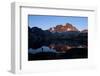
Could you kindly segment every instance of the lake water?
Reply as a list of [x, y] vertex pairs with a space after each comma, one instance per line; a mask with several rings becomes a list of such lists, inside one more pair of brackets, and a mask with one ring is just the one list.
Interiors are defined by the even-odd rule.
[[87, 46], [82, 44], [76, 43], [70, 44], [72, 43], [68, 44], [70, 43], [66, 44], [68, 43], [52, 43], [50, 44], [37, 44], [33, 45], [33, 47], [28, 49], [28, 54], [29, 60], [40, 60], [55, 59], [63, 59], [78, 58], [87, 58], [88, 54], [87, 56], [88, 52], [87, 54], [88, 48]]
[[29, 48], [28, 51], [29, 53], [34, 54], [41, 52], [47, 52], [60, 53], [67, 53], [67, 51], [71, 50], [69, 49], [78, 48], [87, 48], [87, 46], [83, 45], [72, 45], [58, 44], [51, 44], [48, 46], [44, 46], [44, 45], [39, 48], [35, 49], [37, 48]]

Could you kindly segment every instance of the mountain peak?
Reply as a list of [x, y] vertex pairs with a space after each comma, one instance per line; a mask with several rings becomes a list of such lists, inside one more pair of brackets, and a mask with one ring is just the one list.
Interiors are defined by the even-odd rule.
[[76, 27], [69, 23], [65, 23], [67, 24], [61, 25], [63, 24], [57, 25], [56, 26], [49, 29], [50, 32], [61, 32], [74, 31], [78, 31], [78, 29]]

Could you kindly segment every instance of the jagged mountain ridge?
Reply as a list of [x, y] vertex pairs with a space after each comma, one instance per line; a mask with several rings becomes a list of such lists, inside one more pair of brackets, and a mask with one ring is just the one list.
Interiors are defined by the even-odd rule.
[[76, 27], [69, 23], [64, 24], [66, 25], [58, 25], [49, 29], [48, 30], [48, 31], [53, 32], [61, 32], [74, 31], [79, 31]]

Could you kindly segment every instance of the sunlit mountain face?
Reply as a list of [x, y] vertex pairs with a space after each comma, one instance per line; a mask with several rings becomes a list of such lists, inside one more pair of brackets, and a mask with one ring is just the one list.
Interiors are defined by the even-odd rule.
[[80, 30], [73, 25], [69, 23], [65, 23], [67, 24], [61, 25], [63, 24], [57, 25], [54, 27], [49, 28], [48, 31], [53, 32], [75, 32], [88, 33], [88, 30], [86, 29]]
[[51, 32], [61, 32], [74, 31], [79, 31], [76, 27], [69, 23], [67, 23], [63, 25], [58, 25], [49, 29], [47, 29]]

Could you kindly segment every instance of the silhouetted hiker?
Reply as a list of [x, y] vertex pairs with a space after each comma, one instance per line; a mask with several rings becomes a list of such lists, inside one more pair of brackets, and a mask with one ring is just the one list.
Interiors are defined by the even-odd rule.
[[43, 51], [43, 46], [42, 48], [42, 53]]

